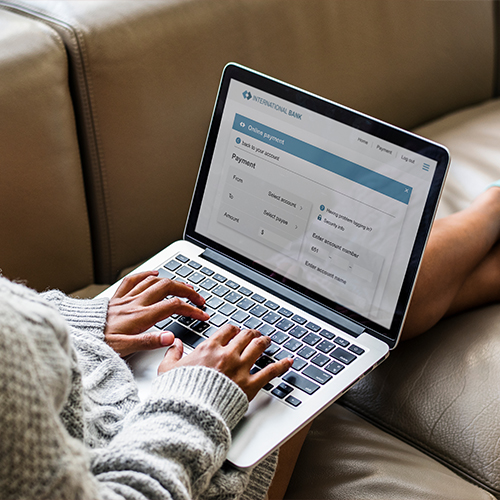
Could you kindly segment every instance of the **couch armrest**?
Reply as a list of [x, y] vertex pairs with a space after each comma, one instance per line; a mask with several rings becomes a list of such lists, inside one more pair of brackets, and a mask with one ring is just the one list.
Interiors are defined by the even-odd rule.
[[93, 266], [88, 217], [72, 103], [68, 83], [68, 73], [65, 49], [58, 34], [43, 23], [0, 9], [0, 162], [1, 170], [0, 193], [0, 268], [5, 276], [26, 281], [29, 286], [42, 290], [48, 287], [71, 291], [93, 282]]

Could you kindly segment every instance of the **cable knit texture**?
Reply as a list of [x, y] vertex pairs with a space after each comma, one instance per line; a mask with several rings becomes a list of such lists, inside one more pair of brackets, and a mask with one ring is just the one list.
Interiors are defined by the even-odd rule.
[[40, 294], [0, 277], [0, 347], [3, 359], [0, 365], [0, 499], [74, 500], [121, 499], [260, 499], [264, 497], [274, 474], [277, 454], [271, 455], [252, 470], [239, 471], [224, 460], [230, 445], [230, 432], [244, 414], [248, 405], [246, 397], [237, 385], [219, 372], [203, 367], [188, 367], [172, 370], [158, 377], [148, 400], [141, 402], [131, 373], [126, 364], [103, 340], [108, 304], [106, 299], [82, 300], [69, 298], [57, 291]]

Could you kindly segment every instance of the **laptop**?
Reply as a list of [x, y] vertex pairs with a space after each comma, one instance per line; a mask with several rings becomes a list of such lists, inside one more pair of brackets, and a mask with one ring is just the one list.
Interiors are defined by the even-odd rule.
[[[187, 353], [212, 335], [221, 326], [229, 322], [244, 328], [254, 328], [271, 337], [272, 343], [251, 370], [256, 371], [285, 356], [294, 357], [293, 368], [261, 390], [234, 431], [228, 458], [236, 467], [249, 468], [285, 442], [380, 363], [397, 345], [449, 163], [449, 152], [438, 144], [240, 65], [231, 63], [224, 68], [182, 242], [171, 244], [133, 272], [158, 269], [161, 276], [191, 283], [205, 298], [210, 321], [202, 322], [179, 316], [170, 317], [153, 328], [169, 330], [184, 341]], [[146, 396], [165, 350], [137, 353], [129, 360], [142, 397]], [[119, 284], [113, 285], [103, 295], [111, 296]]]

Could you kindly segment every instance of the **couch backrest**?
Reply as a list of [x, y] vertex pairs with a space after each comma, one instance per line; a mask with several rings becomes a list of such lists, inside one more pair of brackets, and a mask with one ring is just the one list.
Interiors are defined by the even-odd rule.
[[72, 291], [93, 281], [93, 267], [88, 219], [72, 103], [69, 92], [65, 49], [58, 34], [42, 23], [0, 9], [0, 270], [8, 278], [24, 280], [32, 287], [42, 290], [49, 287]]
[[[26, 0], [15, 7], [18, 13], [37, 16], [59, 32], [68, 50], [91, 216], [97, 276], [100, 281], [112, 281], [120, 269], [146, 258], [181, 235], [222, 68], [229, 61], [239, 62], [408, 129], [441, 115], [484, 100], [493, 96], [495, 61], [494, 0], [474, 1], [372, 0], [251, 0], [103, 1], [79, 2]], [[0, 2], [14, 6], [17, 2]]]

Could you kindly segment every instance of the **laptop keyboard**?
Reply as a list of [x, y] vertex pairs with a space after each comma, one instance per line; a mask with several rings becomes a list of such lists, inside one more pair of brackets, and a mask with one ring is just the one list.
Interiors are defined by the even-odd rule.
[[257, 361], [252, 369], [252, 374], [278, 360], [291, 356], [295, 360], [291, 369], [279, 379], [275, 379], [265, 386], [264, 390], [293, 407], [298, 407], [307, 397], [312, 395], [365, 352], [362, 348], [278, 304], [197, 262], [180, 254], [158, 269], [160, 277], [172, 279], [191, 284], [199, 294], [205, 298], [205, 310], [211, 318], [206, 322], [178, 315], [173, 315], [155, 326], [161, 329], [171, 331], [187, 345], [194, 348], [212, 335], [223, 325], [229, 323], [239, 327], [259, 330], [262, 334], [271, 337], [272, 343]]

